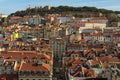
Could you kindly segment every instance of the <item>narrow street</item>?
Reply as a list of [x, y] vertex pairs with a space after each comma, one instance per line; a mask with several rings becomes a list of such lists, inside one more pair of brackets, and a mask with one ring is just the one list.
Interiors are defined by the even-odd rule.
[[65, 76], [65, 72], [63, 68], [62, 67], [62, 62], [60, 60], [56, 59], [54, 59], [54, 63], [53, 76], [53, 80], [66, 80]]

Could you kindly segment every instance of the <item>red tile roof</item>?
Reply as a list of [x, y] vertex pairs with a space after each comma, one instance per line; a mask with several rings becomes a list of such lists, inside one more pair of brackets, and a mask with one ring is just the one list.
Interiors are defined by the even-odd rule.
[[80, 59], [75, 59], [73, 63], [71, 64], [83, 64], [84, 62]]
[[78, 77], [78, 75], [79, 75], [81, 71], [77, 71], [73, 76], [74, 77]]
[[13, 74], [0, 74], [0, 80], [18, 80], [18, 76]]
[[78, 65], [73, 65], [68, 69], [74, 70], [77, 66]]
[[[78, 77], [80, 74], [80, 72], [83, 72], [83, 74], [85, 77], [89, 77], [94, 78], [95, 77], [95, 73], [94, 70], [89, 69], [82, 67], [82, 71], [80, 70], [79, 70], [72, 76], [74, 77]], [[91, 76], [85, 76], [89, 74]]]
[[76, 60], [74, 59], [70, 59], [66, 62], [71, 63], [72, 63]]
[[90, 64], [93, 66], [99, 64], [100, 64], [100, 62], [96, 60], [90, 60]]
[[89, 49], [85, 50], [84, 51], [84, 55], [88, 54], [90, 51]]
[[11, 55], [11, 59], [20, 60], [22, 60], [26, 57], [28, 57], [28, 59], [32, 60], [33, 58], [37, 56], [38, 61], [39, 60], [43, 59], [44, 56], [44, 59], [49, 60], [53, 59], [52, 58], [52, 56], [50, 55], [48, 55], [44, 53], [39, 54], [38, 52], [38, 54], [34, 51], [8, 51], [8, 53], [4, 54], [0, 54], [0, 57], [5, 57], [3, 58], [8, 59]]
[[116, 57], [109, 56], [106, 56], [102, 57], [98, 57], [99, 60], [103, 62], [119, 62], [120, 60]]
[[103, 34], [101, 33], [95, 33], [90, 36], [103, 36]]
[[83, 75], [90, 74], [93, 79], [95, 77], [95, 73], [94, 70], [89, 69], [82, 67], [82, 72], [85, 74]]
[[105, 17], [91, 17], [92, 20], [109, 20]]
[[11, 19], [18, 19], [23, 17], [17, 16], [12, 16]]
[[105, 62], [101, 64], [102, 66], [102, 68], [108, 68], [109, 64], [110, 63]]
[[40, 65], [36, 65], [29, 63], [23, 63], [20, 68], [20, 71], [27, 71], [25, 70], [29, 71], [33, 71], [31, 70], [38, 71], [50, 71], [50, 66], [47, 64], [43, 63]]

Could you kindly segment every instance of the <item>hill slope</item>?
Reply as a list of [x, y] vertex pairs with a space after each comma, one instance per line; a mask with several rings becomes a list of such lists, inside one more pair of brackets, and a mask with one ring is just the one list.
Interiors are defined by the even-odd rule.
[[80, 18], [87, 17], [94, 17], [92, 16], [97, 17], [101, 15], [99, 14], [103, 14], [100, 16], [107, 17], [109, 19], [109, 23], [113, 22], [117, 22], [120, 21], [120, 16], [119, 18], [117, 14], [120, 14], [120, 11], [115, 11], [103, 9], [99, 9], [95, 7], [86, 7], [88, 6], [81, 7], [77, 7], [65, 6], [51, 7], [51, 9], [48, 9], [46, 5], [45, 7], [39, 7], [31, 8], [27, 8], [27, 9], [22, 11], [18, 11], [9, 15], [10, 16], [14, 16], [12, 15], [17, 16], [21, 16], [22, 17], [28, 15], [34, 15], [39, 14], [41, 16], [45, 16], [47, 14], [54, 14], [55, 13], [65, 15], [71, 15], [77, 17], [82, 17]]

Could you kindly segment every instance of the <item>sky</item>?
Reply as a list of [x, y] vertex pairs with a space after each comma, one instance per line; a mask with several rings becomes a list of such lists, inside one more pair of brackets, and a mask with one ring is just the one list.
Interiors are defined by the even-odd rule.
[[29, 7], [30, 4], [30, 7], [41, 6], [47, 6], [45, 5], [56, 6], [64, 5], [71, 6], [80, 7], [87, 6], [100, 8], [104, 8], [109, 10], [120, 11], [120, 0], [0, 0], [0, 13], [9, 15], [9, 14], [13, 13], [17, 11], [24, 10]]

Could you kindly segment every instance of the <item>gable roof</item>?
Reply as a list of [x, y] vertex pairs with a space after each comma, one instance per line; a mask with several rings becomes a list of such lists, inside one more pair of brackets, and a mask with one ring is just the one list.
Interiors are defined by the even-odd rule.
[[27, 63], [23, 62], [21, 65], [20, 69], [18, 70], [23, 71], [50, 71], [50, 66], [48, 64], [42, 63], [40, 64], [42, 65], [31, 64], [33, 63]]

